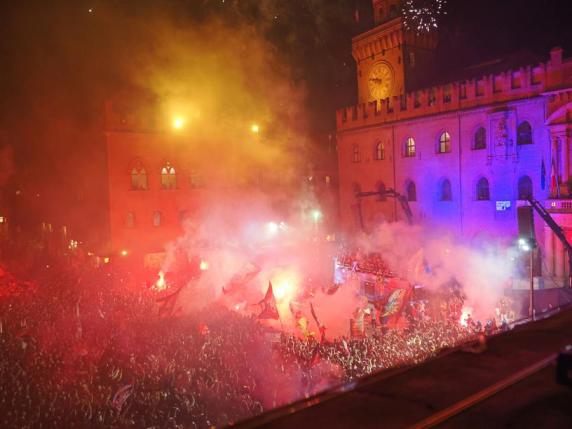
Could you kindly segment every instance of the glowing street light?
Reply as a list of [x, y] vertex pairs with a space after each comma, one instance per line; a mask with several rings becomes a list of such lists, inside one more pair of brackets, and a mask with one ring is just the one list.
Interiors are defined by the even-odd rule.
[[525, 252], [527, 252], [531, 250], [531, 246], [529, 242], [525, 239], [523, 238], [519, 238], [518, 243], [518, 245], [519, 249]]
[[272, 222], [272, 221], [266, 224], [267, 231], [272, 235], [276, 234], [277, 233], [279, 229], [279, 225], [275, 222]]
[[251, 132], [255, 134], [258, 134], [260, 132], [260, 128], [258, 124], [254, 123], [251, 126]]
[[122, 256], [126, 256], [128, 255], [128, 251], [124, 249], [123, 250], [122, 249], [120, 253]]
[[179, 130], [183, 128], [185, 124], [185, 119], [181, 117], [175, 117], [173, 120], [172, 125], [174, 129]]
[[314, 221], [314, 222], [318, 222], [321, 219], [322, 215], [321, 211], [317, 209], [316, 209], [312, 211], [312, 217]]

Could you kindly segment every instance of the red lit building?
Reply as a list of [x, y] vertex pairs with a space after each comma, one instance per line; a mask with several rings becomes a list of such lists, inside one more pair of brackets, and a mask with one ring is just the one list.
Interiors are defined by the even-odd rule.
[[232, 144], [213, 146], [218, 148], [216, 153], [200, 138], [192, 137], [174, 123], [172, 128], [156, 126], [157, 115], [152, 112], [146, 113], [139, 109], [119, 108], [108, 102], [106, 106], [106, 119], [105, 134], [107, 150], [109, 201], [110, 249], [113, 254], [126, 254], [138, 258], [164, 251], [166, 244], [183, 234], [185, 221], [200, 220], [209, 214], [204, 212], [223, 200], [232, 206], [232, 201], [245, 200], [260, 191], [282, 202], [276, 206], [286, 206], [303, 187], [315, 195], [328, 220], [336, 216], [338, 204], [337, 198], [335, 154], [332, 150], [331, 162], [324, 162], [328, 157], [320, 157], [323, 161], [313, 166], [300, 166], [298, 184], [286, 186], [280, 174], [280, 169], [259, 168], [240, 165], [241, 172], [235, 171], [222, 161], [232, 150]]

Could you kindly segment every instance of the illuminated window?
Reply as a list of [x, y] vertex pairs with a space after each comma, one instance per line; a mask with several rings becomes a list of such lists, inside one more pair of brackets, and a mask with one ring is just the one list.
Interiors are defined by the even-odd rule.
[[416, 201], [416, 186], [414, 182], [412, 181], [410, 181], [407, 185], [406, 189], [407, 199], [409, 201]]
[[153, 214], [153, 226], [157, 227], [161, 226], [162, 222], [162, 215], [160, 211], [155, 211]]
[[177, 185], [176, 177], [176, 173], [174, 167], [167, 163], [161, 170], [161, 189], [176, 189]]
[[146, 170], [142, 165], [140, 161], [136, 161], [131, 169], [131, 190], [148, 190], [148, 185], [147, 174]]
[[532, 129], [530, 125], [527, 121], [524, 121], [518, 126], [517, 131], [517, 144], [520, 145], [524, 145], [531, 144], [533, 143], [532, 136]]
[[129, 212], [126, 217], [125, 224], [126, 227], [129, 228], [133, 228], [135, 225], [135, 216], [133, 212]]
[[356, 143], [353, 147], [353, 162], [356, 163], [357, 163], [361, 161], [361, 157], [359, 147]]
[[451, 138], [449, 133], [447, 132], [443, 132], [440, 136], [439, 138], [438, 153], [442, 154], [443, 153], [447, 153], [451, 151]]
[[487, 179], [486, 178], [482, 178], [477, 182], [476, 189], [476, 199], [480, 201], [485, 201], [490, 200], [490, 196], [489, 183]]
[[476, 150], [481, 150], [486, 148], [486, 131], [484, 127], [479, 127], [475, 133], [474, 138], [473, 145], [473, 149]]
[[384, 146], [382, 142], [378, 142], [375, 146], [375, 151], [374, 156], [375, 160], [383, 160], [384, 158], [385, 153], [384, 152]]
[[416, 153], [416, 148], [414, 138], [410, 137], [406, 140], [405, 153], [405, 157], [415, 157]]
[[440, 200], [443, 201], [452, 201], [452, 192], [451, 183], [449, 179], [444, 179], [441, 184], [440, 189]]
[[331, 176], [327, 175], [325, 177], [325, 183], [326, 185], [330, 185], [331, 183]]
[[521, 200], [526, 200], [533, 197], [533, 186], [532, 181], [529, 176], [523, 176], [519, 179], [518, 184], [518, 199]]

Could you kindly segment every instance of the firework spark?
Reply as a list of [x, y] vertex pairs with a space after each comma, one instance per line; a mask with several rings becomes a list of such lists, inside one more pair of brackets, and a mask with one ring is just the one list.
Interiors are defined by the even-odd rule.
[[446, 14], [445, 8], [446, 0], [405, 0], [402, 7], [402, 13], [404, 20], [405, 26], [410, 29], [414, 29], [418, 34], [431, 32], [433, 30], [438, 28], [438, 24], [441, 17]]

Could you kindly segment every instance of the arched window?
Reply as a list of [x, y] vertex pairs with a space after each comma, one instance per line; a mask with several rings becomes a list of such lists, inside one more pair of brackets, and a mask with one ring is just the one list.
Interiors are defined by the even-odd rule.
[[452, 192], [451, 183], [449, 179], [445, 179], [441, 182], [440, 191], [440, 200], [443, 201], [452, 201]]
[[131, 169], [131, 190], [147, 190], [148, 188], [147, 174], [145, 169], [140, 162], [136, 162]]
[[384, 150], [384, 146], [382, 142], [378, 142], [377, 144], [376, 142], [375, 148], [374, 159], [377, 160], [383, 160], [385, 155]]
[[160, 211], [155, 211], [153, 214], [153, 220], [152, 218], [153, 224], [153, 226], [157, 227], [161, 226], [162, 222], [162, 215]]
[[449, 133], [445, 131], [441, 134], [439, 138], [438, 153], [447, 153], [451, 151], [451, 138]]
[[416, 201], [416, 186], [414, 182], [413, 181], [409, 181], [406, 187], [407, 201]]
[[527, 121], [522, 121], [524, 122], [520, 123], [517, 129], [517, 145], [524, 145], [531, 144], [533, 143], [532, 136], [532, 129], [530, 125]]
[[533, 186], [532, 181], [529, 176], [523, 176], [519, 179], [518, 184], [518, 199], [521, 200], [526, 200], [533, 197]]
[[479, 127], [475, 133], [474, 135], [473, 148], [475, 150], [479, 150], [486, 149], [486, 131], [484, 127]]
[[354, 144], [353, 147], [353, 162], [356, 163], [360, 162], [361, 161], [361, 157], [359, 147], [357, 144]]
[[128, 228], [133, 228], [135, 225], [135, 216], [133, 212], [128, 212], [126, 218], [125, 222], [125, 226]]
[[168, 163], [161, 169], [161, 189], [176, 189], [177, 185], [175, 168]]
[[405, 150], [405, 157], [415, 157], [416, 153], [416, 148], [414, 139], [412, 137], [408, 137], [406, 141]]
[[482, 178], [478, 180], [476, 187], [476, 199], [480, 201], [483, 201], [490, 200], [490, 196], [489, 183], [487, 179], [486, 178]]

